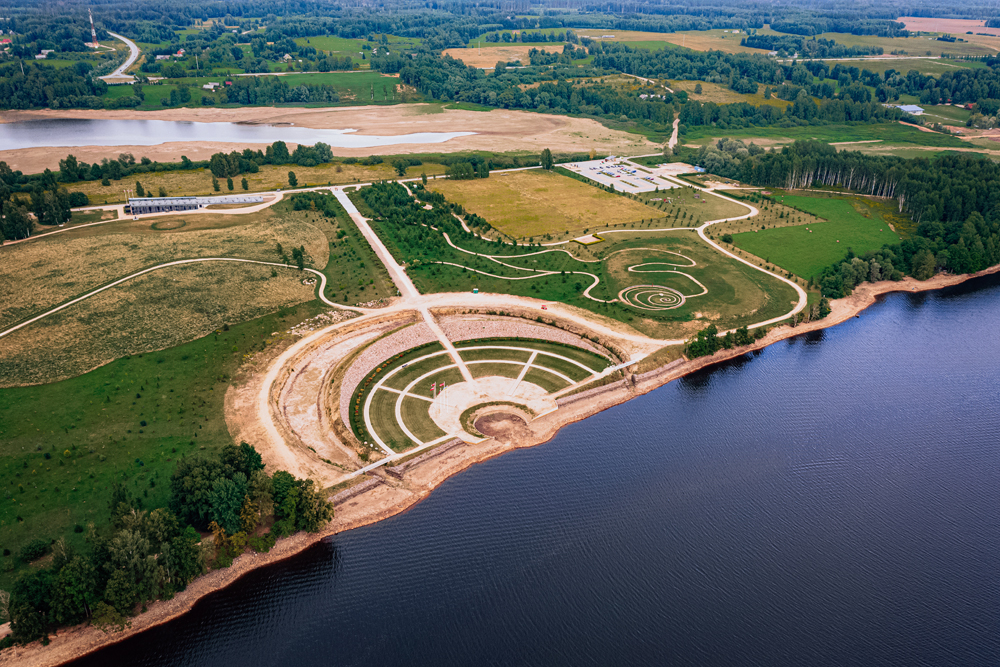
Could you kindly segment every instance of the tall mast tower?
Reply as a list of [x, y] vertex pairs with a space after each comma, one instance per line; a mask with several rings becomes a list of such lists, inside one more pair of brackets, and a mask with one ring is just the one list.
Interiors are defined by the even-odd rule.
[[90, 21], [91, 27], [92, 37], [92, 41], [91, 46], [98, 49], [99, 45], [96, 34], [96, 30], [94, 26], [92, 14], [91, 10], [88, 7], [88, 13]]

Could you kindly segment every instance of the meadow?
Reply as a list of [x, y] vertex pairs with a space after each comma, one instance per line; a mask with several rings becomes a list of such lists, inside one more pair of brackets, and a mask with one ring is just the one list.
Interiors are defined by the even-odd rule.
[[123, 483], [148, 507], [165, 506], [169, 493], [169, 482], [175, 462], [183, 456], [210, 455], [232, 442], [224, 418], [224, 394], [246, 355], [266, 348], [276, 338], [272, 336], [322, 311], [318, 302], [310, 302], [222, 329], [194, 341], [160, 351], [123, 357], [88, 373], [57, 383], [28, 387], [0, 388], [0, 479], [3, 487], [0, 502], [0, 588], [6, 589], [27, 566], [17, 560], [18, 551], [31, 540], [65, 537], [72, 548], [82, 548], [88, 525], [107, 526], [112, 484]]
[[788, 195], [783, 197], [784, 203], [811, 213], [826, 221], [733, 234], [735, 246], [806, 279], [818, 275], [824, 268], [844, 258], [850, 250], [859, 255], [900, 241], [900, 235], [890, 230], [887, 222], [869, 210], [863, 216], [849, 199]]
[[[71, 192], [78, 191], [87, 194], [93, 204], [124, 203], [125, 197], [123, 190], [127, 188], [135, 190], [135, 182], [140, 182], [147, 193], [156, 194], [162, 186], [170, 196], [201, 196], [235, 194], [244, 193], [241, 183], [242, 178], [247, 180], [249, 193], [288, 188], [288, 171], [294, 171], [300, 188], [332, 184], [339, 185], [377, 181], [398, 177], [389, 157], [382, 163], [377, 165], [329, 163], [308, 167], [293, 165], [262, 165], [257, 173], [247, 173], [233, 177], [234, 189], [230, 192], [225, 179], [220, 179], [220, 191], [214, 191], [211, 172], [207, 169], [200, 169], [154, 172], [133, 175], [103, 186], [100, 181], [90, 181], [67, 184], [66, 189]], [[446, 167], [435, 163], [426, 163], [409, 169], [408, 173], [412, 178], [422, 173], [432, 176], [445, 173]]]
[[[737, 93], [727, 86], [715, 83], [693, 80], [672, 80], [667, 82], [668, 86], [676, 92], [686, 91], [690, 99], [702, 102], [713, 102], [719, 104], [727, 104], [744, 102], [757, 106], [766, 104], [780, 108], [785, 108], [792, 103], [775, 97], [764, 99], [764, 87], [760, 88], [756, 95]], [[701, 93], [695, 93], [695, 89], [699, 84], [703, 88]]]
[[786, 143], [803, 139], [814, 139], [830, 143], [869, 141], [879, 140], [885, 143], [937, 147], [966, 147], [968, 143], [957, 137], [940, 133], [923, 131], [915, 127], [900, 123], [862, 124], [838, 124], [789, 127], [759, 127], [720, 129], [716, 127], [704, 126], [688, 127], [681, 137], [682, 143], [702, 145], [721, 137], [745, 140], [764, 139]]
[[[939, 56], [943, 53], [960, 56], [968, 55], [972, 56], [993, 55], [1000, 49], [1000, 37], [959, 34], [954, 36], [965, 41], [950, 42], [938, 41], [935, 34], [904, 37], [889, 37], [874, 35], [855, 35], [848, 33], [839, 33], [829, 32], [816, 35], [816, 39], [828, 39], [849, 47], [854, 46], [882, 47], [885, 54], [897, 53], [902, 55], [919, 56]], [[759, 31], [759, 34], [785, 34], [771, 30], [768, 25]]]
[[[0, 326], [6, 327], [133, 272], [172, 260], [199, 257], [233, 257], [281, 263], [287, 261], [276, 251], [279, 243], [286, 258], [294, 248], [305, 247], [305, 264], [323, 272], [328, 277], [327, 297], [341, 304], [367, 303], [397, 294], [385, 270], [348, 216], [327, 217], [314, 210], [293, 211], [289, 200], [254, 214], [235, 216], [205, 214], [170, 216], [141, 221], [126, 220], [69, 232], [0, 250], [6, 257], [0, 275], [20, 277], [0, 281], [5, 307], [0, 313]], [[245, 321], [286, 306], [315, 299], [315, 276], [300, 273], [297, 269], [222, 262], [168, 267], [129, 281], [6, 336], [0, 351], [0, 384], [13, 385], [49, 382], [78, 374], [122, 356], [143, 353], [190, 341], [224, 324]]]
[[461, 204], [465, 209], [485, 218], [498, 230], [514, 238], [520, 239], [581, 233], [586, 229], [629, 223], [664, 216], [661, 212], [643, 204], [586, 184], [563, 175], [538, 169], [492, 175], [489, 179], [461, 180], [442, 179], [430, 182], [428, 188], [443, 194], [450, 201]]
[[679, 47], [699, 51], [717, 50], [727, 53], [764, 53], [764, 50], [741, 46], [740, 41], [744, 35], [721, 29], [702, 31], [682, 31], [666, 33], [615, 30], [611, 29], [579, 29], [576, 33], [580, 36], [587, 36], [604, 41], [622, 42], [634, 48], [653, 49]]

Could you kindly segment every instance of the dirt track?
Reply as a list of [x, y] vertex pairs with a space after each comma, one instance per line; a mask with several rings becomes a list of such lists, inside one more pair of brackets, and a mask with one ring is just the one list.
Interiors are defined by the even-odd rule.
[[[472, 136], [458, 137], [439, 144], [406, 144], [367, 148], [333, 148], [334, 154], [344, 156], [483, 150], [496, 152], [523, 151], [538, 152], [547, 147], [555, 151], [589, 151], [592, 147], [603, 153], [622, 154], [648, 153], [662, 148], [640, 136], [609, 129], [592, 120], [501, 109], [488, 112], [442, 109], [440, 105], [410, 104], [390, 106], [369, 106], [313, 109], [260, 107], [229, 109], [198, 108], [149, 111], [117, 110], [20, 111], [5, 113], [1, 122], [53, 119], [155, 120], [263, 124], [284, 124], [316, 129], [355, 129], [357, 135], [391, 136], [422, 132], [476, 132]], [[160, 161], [179, 161], [182, 154], [193, 160], [206, 159], [216, 152], [247, 148], [260, 149], [264, 144], [212, 142], [172, 142], [151, 146], [92, 146], [19, 149], [0, 151], [0, 159], [14, 169], [36, 174], [46, 168], [57, 169], [59, 160], [71, 153], [81, 160], [92, 163], [108, 156], [126, 152]]]

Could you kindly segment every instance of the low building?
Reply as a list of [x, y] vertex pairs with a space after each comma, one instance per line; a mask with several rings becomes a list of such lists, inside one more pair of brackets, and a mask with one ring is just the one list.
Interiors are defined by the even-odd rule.
[[250, 204], [255, 204], [264, 202], [262, 195], [220, 195], [205, 197], [163, 197], [129, 198], [128, 202], [129, 214], [138, 215], [178, 211], [190, 211], [213, 205]]
[[136, 215], [142, 214], [175, 211], [180, 211], [197, 210], [200, 206], [198, 197], [157, 197], [155, 198], [129, 198], [128, 203], [131, 214]]
[[910, 114], [916, 116], [924, 114], [924, 109], [916, 105], [900, 105], [899, 107], [902, 111]]

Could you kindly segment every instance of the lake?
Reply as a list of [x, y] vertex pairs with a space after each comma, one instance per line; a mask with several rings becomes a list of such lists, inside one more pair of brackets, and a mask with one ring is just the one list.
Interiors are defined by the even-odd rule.
[[363, 148], [405, 144], [439, 144], [454, 138], [476, 134], [472, 132], [429, 132], [389, 136], [357, 135], [353, 129], [325, 130], [287, 126], [255, 125], [222, 122], [214, 123], [179, 121], [143, 120], [48, 119], [44, 120], [0, 123], [0, 150], [40, 147], [155, 145], [167, 142], [195, 141], [245, 143], [272, 143], [279, 140], [291, 143], [312, 145], [318, 142], [324, 142], [335, 148]]
[[374, 525], [334, 536], [291, 560], [251, 573], [232, 587], [204, 599], [188, 615], [75, 663], [77, 667], [115, 664], [217, 667], [221, 665], [651, 665], [983, 665], [1000, 663], [1000, 277], [990, 277], [935, 293], [890, 295], [853, 320], [832, 329], [795, 338], [696, 374], [564, 429], [548, 444], [506, 454], [454, 476], [410, 511]]

